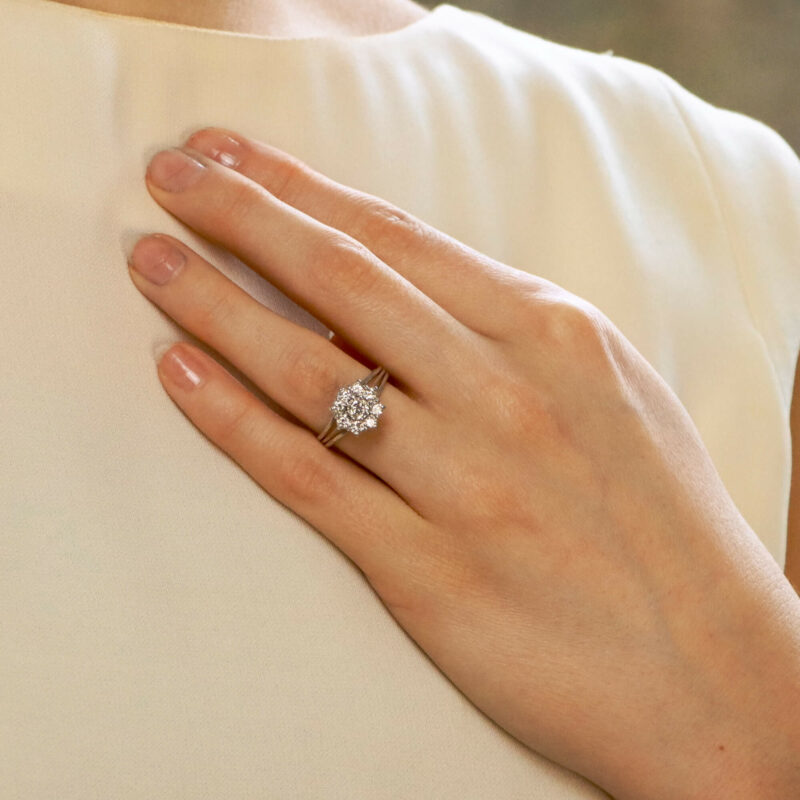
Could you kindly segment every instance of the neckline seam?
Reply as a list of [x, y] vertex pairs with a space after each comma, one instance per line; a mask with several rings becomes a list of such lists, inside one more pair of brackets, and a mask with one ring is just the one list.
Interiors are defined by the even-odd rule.
[[304, 43], [358, 44], [397, 38], [426, 30], [434, 26], [440, 15], [458, 8], [447, 2], [443, 2], [428, 10], [427, 14], [400, 28], [388, 31], [359, 35], [335, 34], [292, 37], [275, 37], [254, 33], [196, 26], [189, 24], [114, 13], [50, 0], [16, 0], [32, 9], [36, 8], [57, 7], [57, 13], [71, 14], [77, 19], [84, 16], [86, 20], [101, 19], [116, 24], [180, 32], [179, 35], [245, 40], [261, 42], [274, 46], [286, 45], [297, 46]]

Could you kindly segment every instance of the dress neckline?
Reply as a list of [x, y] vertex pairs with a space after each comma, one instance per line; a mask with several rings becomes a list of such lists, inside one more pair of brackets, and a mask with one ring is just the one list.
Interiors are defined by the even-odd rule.
[[446, 2], [429, 9], [428, 13], [405, 26], [390, 31], [359, 35], [335, 34], [294, 37], [277, 37], [253, 33], [222, 30], [136, 16], [126, 15], [62, 3], [55, 0], [20, 0], [33, 7], [45, 8], [56, 14], [63, 14], [76, 20], [82, 18], [87, 21], [101, 20], [109, 24], [124, 27], [155, 28], [165, 31], [174, 31], [176, 35], [255, 40], [277, 46], [288, 46], [310, 42], [328, 42], [355, 45], [377, 41], [384, 43], [420, 33], [434, 26], [441, 18], [460, 9]]

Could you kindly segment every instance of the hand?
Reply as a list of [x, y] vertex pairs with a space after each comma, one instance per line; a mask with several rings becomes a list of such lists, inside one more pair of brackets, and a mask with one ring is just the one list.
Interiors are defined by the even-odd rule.
[[[617, 798], [799, 797], [800, 600], [729, 496], [690, 417], [668, 385], [599, 309], [552, 282], [494, 261], [378, 198], [338, 184], [273, 146], [209, 128], [187, 140], [188, 160], [158, 155], [148, 168], [147, 187], [157, 202], [201, 235], [228, 249], [338, 334], [333, 342], [265, 308], [187, 246], [167, 235], [139, 240], [131, 257], [138, 265], [152, 259], [156, 284], [131, 271], [135, 287], [181, 325], [218, 351], [289, 414], [275, 413], [198, 347], [176, 343], [157, 364], [163, 387], [193, 423], [270, 493], [308, 521], [356, 563], [395, 619], [475, 705], [529, 747], [590, 779]], [[392, 376], [380, 398], [385, 408], [375, 431], [346, 435], [329, 449], [317, 441], [338, 388], [364, 377], [378, 363]]]

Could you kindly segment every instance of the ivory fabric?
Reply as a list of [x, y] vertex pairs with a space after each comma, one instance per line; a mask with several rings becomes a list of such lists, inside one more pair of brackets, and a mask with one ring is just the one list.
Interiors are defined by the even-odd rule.
[[690, 412], [734, 501], [776, 561], [784, 566], [790, 474], [789, 404], [800, 335], [800, 160], [785, 140], [761, 121], [706, 103], [656, 68], [608, 53], [588, 52], [525, 33], [482, 14], [445, 3], [406, 29], [371, 36], [276, 39], [102, 13], [43, 0], [0, 0], [0, 315], [0, 795], [7, 800], [353, 798], [585, 800], [607, 796], [583, 778], [527, 749], [478, 711], [395, 623], [354, 564], [305, 521], [265, 492], [189, 422], [158, 382], [152, 346], [189, 336], [140, 294], [128, 277], [124, 258], [139, 235], [157, 230], [179, 236], [267, 306], [323, 334], [321, 323], [233, 257], [185, 228], [150, 198], [143, 177], [148, 158], [202, 126], [221, 125], [282, 147], [337, 180], [384, 197], [496, 259], [557, 282], [602, 309], [669, 383]]

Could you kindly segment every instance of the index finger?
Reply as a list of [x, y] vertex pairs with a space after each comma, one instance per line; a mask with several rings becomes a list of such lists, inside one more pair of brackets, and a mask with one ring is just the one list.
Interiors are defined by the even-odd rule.
[[508, 304], [510, 310], [519, 305], [523, 286], [535, 289], [536, 282], [552, 283], [497, 261], [477, 251], [386, 200], [337, 182], [315, 170], [301, 160], [273, 146], [223, 128], [209, 127], [195, 132], [186, 140], [186, 145], [247, 176], [280, 200], [363, 243], [379, 258], [391, 266], [464, 325], [490, 338], [503, 338], [509, 325], [508, 316], [494, 309], [487, 314], [487, 298]]
[[151, 195], [165, 208], [206, 238], [224, 246], [338, 333], [342, 334], [375, 363], [382, 364], [418, 396], [435, 397], [442, 382], [443, 351], [458, 359], [469, 346], [463, 325], [359, 242], [277, 199], [255, 182], [189, 147], [159, 152], [149, 163], [146, 178]]

